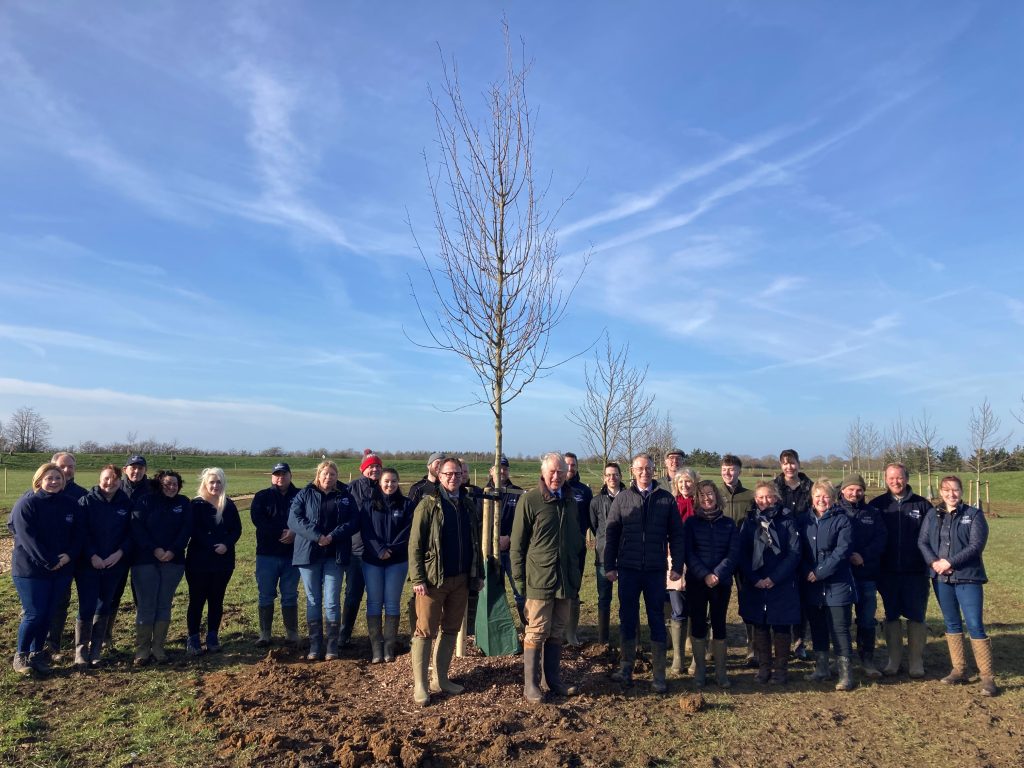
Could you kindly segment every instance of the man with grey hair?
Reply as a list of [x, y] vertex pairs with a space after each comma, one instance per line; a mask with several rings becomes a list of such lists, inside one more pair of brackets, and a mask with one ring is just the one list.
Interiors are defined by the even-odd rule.
[[574, 694], [576, 688], [563, 685], [560, 674], [561, 654], [571, 610], [571, 602], [578, 599], [582, 576], [581, 564], [585, 555], [585, 540], [581, 532], [576, 498], [567, 484], [567, 465], [561, 453], [551, 452], [542, 457], [539, 486], [521, 496], [516, 508], [510, 544], [510, 555], [512, 574], [521, 594], [525, 595], [526, 628], [524, 634], [524, 695], [529, 703], [542, 703], [541, 674], [551, 694], [563, 696]]
[[684, 554], [683, 528], [677, 505], [672, 493], [660, 487], [654, 479], [654, 463], [649, 454], [642, 453], [633, 458], [631, 469], [633, 477], [632, 485], [616, 495], [608, 514], [604, 560], [606, 577], [611, 582], [618, 581], [620, 620], [621, 654], [620, 669], [612, 678], [628, 687], [632, 685], [638, 633], [640, 596], [644, 598], [652, 649], [652, 688], [659, 693], [666, 692], [666, 631], [664, 617], [666, 565], [671, 554], [670, 580], [677, 581], [683, 572]]

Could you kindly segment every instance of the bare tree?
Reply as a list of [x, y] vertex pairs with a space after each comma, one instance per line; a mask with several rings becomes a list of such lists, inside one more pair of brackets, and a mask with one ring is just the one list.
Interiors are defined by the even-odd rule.
[[980, 477], [983, 472], [992, 471], [1006, 462], [1009, 457], [1005, 452], [1002, 458], [995, 458], [992, 454], [1005, 447], [1012, 435], [1012, 431], [1000, 436], [1001, 419], [995, 414], [986, 396], [980, 406], [971, 409], [968, 423], [970, 436], [971, 455], [965, 463], [975, 474], [980, 485]]
[[912, 444], [911, 440], [910, 427], [903, 419], [900, 412], [896, 418], [886, 429], [884, 437], [884, 450], [890, 460], [905, 464]]
[[910, 431], [912, 438], [922, 449], [924, 454], [927, 477], [926, 498], [933, 498], [932, 477], [932, 459], [937, 447], [937, 428], [926, 409], [922, 409], [921, 417], [911, 420]]
[[653, 418], [650, 429], [646, 438], [642, 444], [655, 461], [658, 466], [663, 466], [664, 457], [675, 445], [675, 433], [670, 414], [668, 410], [662, 418], [659, 413]]
[[871, 470], [871, 462], [876, 458], [881, 456], [884, 443], [884, 440], [882, 435], [870, 421], [863, 425], [862, 441], [863, 451], [868, 464], [868, 470]]
[[33, 408], [21, 407], [14, 412], [8, 420], [4, 430], [5, 439], [11, 450], [18, 452], [36, 452], [43, 451], [47, 448], [50, 434], [50, 426], [46, 419]]
[[[527, 62], [516, 63], [506, 22], [504, 26], [505, 75], [485, 91], [488, 115], [481, 126], [464, 100], [456, 65], [444, 63], [441, 94], [431, 93], [440, 158], [436, 175], [424, 155], [434, 210], [438, 252], [430, 258], [416, 239], [427, 279], [409, 284], [431, 342], [420, 346], [453, 352], [469, 363], [480, 384], [483, 394], [466, 406], [486, 402], [494, 415], [496, 468], [502, 451], [503, 408], [536, 379], [566, 361], [548, 363], [551, 333], [563, 319], [571, 296], [583, 272], [563, 291], [556, 238], [552, 225], [554, 212], [545, 212], [545, 192], [535, 182], [532, 111], [526, 96]], [[434, 308], [426, 306], [427, 295], [432, 294]]]
[[603, 353], [595, 350], [593, 368], [585, 367], [586, 392], [582, 404], [570, 411], [566, 418], [581, 428], [590, 452], [602, 459], [602, 466], [613, 457], [618, 456], [629, 417], [628, 411], [635, 400], [638, 407], [647, 410], [654, 402], [654, 395], [647, 395], [643, 390], [648, 368], [638, 369], [629, 365], [629, 343], [614, 350], [607, 332], [605, 338], [606, 343]]
[[861, 472], [861, 461], [864, 449], [863, 440], [863, 426], [859, 414], [854, 421], [849, 424], [845, 439], [845, 445], [846, 451], [851, 467], [855, 464], [858, 472]]
[[657, 419], [657, 413], [650, 408], [655, 398], [647, 398], [641, 391], [633, 390], [626, 395], [624, 406], [623, 426], [621, 444], [622, 455], [627, 461], [632, 459], [638, 452], [646, 448]]

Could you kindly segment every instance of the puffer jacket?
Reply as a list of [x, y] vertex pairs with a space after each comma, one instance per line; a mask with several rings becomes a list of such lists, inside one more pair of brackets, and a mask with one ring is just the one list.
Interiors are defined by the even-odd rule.
[[[340, 483], [331, 491], [326, 493], [313, 483], [309, 483], [294, 496], [289, 512], [288, 526], [296, 535], [294, 542], [292, 564], [297, 566], [314, 564], [333, 559], [340, 564], [347, 565], [350, 561], [350, 535], [360, 524], [356, 505], [345, 484]], [[329, 534], [333, 541], [326, 547], [319, 545], [319, 538]]]
[[[739, 613], [746, 622], [757, 624], [800, 624], [800, 597], [798, 574], [802, 554], [799, 530], [791, 513], [779, 504], [762, 511], [756, 511], [746, 519], [740, 530], [739, 570], [743, 576], [739, 593]], [[769, 577], [775, 585], [767, 589], [754, 587], [755, 583]]]
[[159, 563], [154, 554], [155, 549], [160, 548], [173, 552], [173, 564], [184, 565], [187, 545], [192, 532], [192, 511], [189, 499], [180, 493], [170, 498], [158, 489], [138, 499], [133, 507], [131, 528], [133, 543], [133, 564], [138, 565], [155, 565]]
[[[41, 579], [50, 579], [66, 574], [69, 579], [80, 550], [80, 529], [77, 523], [78, 505], [69, 497], [61, 493], [50, 494], [40, 490], [23, 495], [15, 504], [10, 514], [9, 525], [14, 533], [14, 548], [12, 554], [12, 576]], [[56, 571], [50, 569], [57, 565], [61, 554], [67, 554], [72, 561]]]
[[887, 539], [885, 524], [881, 514], [875, 508], [863, 503], [855, 505], [840, 497], [838, 504], [849, 518], [852, 526], [852, 534], [851, 553], [859, 553], [864, 561], [861, 565], [851, 565], [853, 575], [856, 581], [872, 582], [877, 580], [881, 570], [881, 557], [886, 545]]
[[[440, 493], [429, 490], [422, 495], [413, 513], [409, 542], [409, 580], [413, 585], [424, 584], [430, 587], [440, 587], [445, 581], [444, 555], [442, 548], [442, 530], [447, 503], [442, 503]], [[481, 548], [481, 521], [471, 500], [461, 494], [458, 498], [459, 514], [464, 526], [464, 532], [470, 536], [472, 559], [468, 573], [471, 582], [484, 577]]]
[[694, 581], [703, 582], [708, 575], [713, 574], [718, 577], [722, 585], [728, 584], [737, 569], [740, 552], [739, 530], [733, 520], [719, 513], [713, 518], [709, 518], [700, 510], [687, 520], [684, 526], [686, 553], [686, 577], [688, 582]]
[[[920, 550], [929, 568], [933, 579], [940, 579], [948, 583], [987, 583], [987, 576], [982, 557], [988, 535], [988, 525], [983, 512], [977, 508], [961, 503], [950, 513], [946, 507], [943, 503], [928, 512], [921, 530], [918, 541]], [[929, 565], [939, 559], [947, 559], [954, 571], [950, 574], [938, 575]]]
[[[852, 526], [848, 517], [838, 505], [833, 505], [819, 519], [813, 511], [803, 517], [803, 558], [801, 572], [804, 599], [810, 606], [844, 606], [856, 602], [857, 596], [855, 584], [848, 558], [851, 552]], [[813, 570], [817, 580], [811, 583], [805, 579]]]
[[[235, 504], [230, 498], [225, 499], [225, 505], [220, 522], [216, 521], [216, 508], [208, 501], [200, 497], [192, 499], [192, 534], [186, 557], [186, 569], [192, 573], [227, 572], [233, 571], [235, 566], [235, 546], [240, 538], [242, 529], [239, 513]], [[217, 554], [214, 547], [219, 544], [226, 545], [227, 551], [223, 554]]]
[[[604, 564], [604, 552], [607, 541], [607, 521], [611, 506], [615, 496], [610, 495], [606, 486], [602, 486], [601, 490], [592, 500], [590, 506], [590, 528], [594, 531], [595, 543], [595, 556], [597, 564]], [[620, 482], [616, 496], [625, 489], [625, 485]]]
[[521, 496], [517, 504], [511, 537], [510, 554], [512, 576], [520, 592], [528, 599], [546, 600], [555, 599], [577, 599], [582, 579], [581, 561], [585, 556], [585, 539], [581, 532], [578, 502], [567, 483], [559, 496], [555, 496], [542, 484]]
[[657, 481], [652, 481], [651, 489], [645, 499], [634, 483], [616, 495], [611, 505], [606, 526], [606, 543], [604, 553], [604, 564], [607, 571], [622, 569], [648, 571], [661, 571], [665, 569], [667, 556], [671, 555], [671, 569], [681, 574], [686, 558], [683, 529], [675, 499], [672, 494], [658, 486]]
[[917, 545], [920, 530], [928, 511], [933, 507], [928, 500], [914, 493], [908, 484], [905, 497], [898, 499], [888, 491], [872, 500], [870, 505], [881, 513], [887, 533], [887, 540], [881, 561], [881, 573], [926, 575], [930, 570]]

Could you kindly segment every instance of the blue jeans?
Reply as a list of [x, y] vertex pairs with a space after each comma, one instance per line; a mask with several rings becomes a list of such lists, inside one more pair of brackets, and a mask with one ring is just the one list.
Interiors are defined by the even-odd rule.
[[70, 568], [65, 566], [61, 575], [47, 578], [13, 577], [13, 581], [23, 609], [23, 614], [19, 625], [17, 639], [17, 653], [29, 653], [42, 651], [48, 633], [52, 612], [64, 590], [68, 588], [72, 574]]
[[291, 564], [291, 558], [271, 555], [256, 555], [255, 575], [258, 589], [258, 607], [273, 606], [279, 587], [281, 598], [281, 607], [287, 607], [297, 606], [298, 602], [297, 592], [299, 580], [299, 569]]
[[971, 639], [983, 639], [987, 637], [982, 620], [983, 606], [983, 585], [979, 583], [960, 583], [952, 584], [939, 579], [933, 579], [936, 598], [942, 611], [946, 634], [962, 634], [965, 622]]
[[340, 567], [339, 578], [344, 577], [345, 586], [344, 607], [347, 615], [355, 616], [363, 597], [365, 585], [362, 568], [362, 556], [353, 554], [348, 565]]
[[131, 569], [131, 578], [137, 604], [136, 625], [151, 625], [159, 621], [170, 621], [174, 595], [184, 574], [184, 565], [172, 563], [134, 565]]
[[886, 622], [899, 621], [902, 616], [913, 622], [924, 623], [929, 589], [929, 578], [926, 574], [908, 573], [886, 573], [881, 574], [876, 582], [878, 591], [882, 598]]
[[[516, 605], [521, 609], [525, 604], [525, 597], [519, 593], [512, 576], [510, 553], [509, 551], [502, 551], [500, 554], [500, 560], [503, 572], [507, 578]], [[610, 590], [610, 582], [609, 584], [609, 592]]]
[[340, 622], [340, 598], [342, 569], [336, 561], [330, 559], [311, 564], [298, 566], [306, 596], [306, 622]]
[[877, 590], [875, 581], [859, 580], [856, 583], [857, 600], [854, 604], [856, 612], [856, 624], [859, 629], [874, 631], [877, 623], [875, 617], [877, 606]]
[[595, 567], [598, 609], [606, 610], [610, 612], [613, 594], [613, 584], [606, 579], [606, 572], [603, 563], [596, 562]]
[[682, 621], [688, 618], [686, 592], [672, 589], [666, 590], [671, 607], [671, 621]]
[[405, 561], [384, 566], [370, 564], [363, 561], [362, 568], [366, 592], [366, 616], [379, 616], [383, 613], [388, 616], [401, 616], [400, 600], [408, 571], [408, 562]]
[[665, 580], [664, 569], [645, 571], [620, 568], [618, 572], [618, 583], [620, 630], [621, 641], [634, 641], [637, 637], [639, 622], [639, 602], [643, 594], [651, 641], [664, 643], [668, 639], [664, 622]]
[[81, 567], [74, 576], [79, 602], [78, 620], [91, 622], [94, 616], [109, 616], [113, 611], [113, 595], [127, 571], [127, 565], [121, 565], [123, 561], [110, 568], [100, 569], [93, 568], [90, 564]]

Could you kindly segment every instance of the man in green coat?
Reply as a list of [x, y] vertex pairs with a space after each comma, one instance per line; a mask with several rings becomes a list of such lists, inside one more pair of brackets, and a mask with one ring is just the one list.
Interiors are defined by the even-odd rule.
[[525, 598], [527, 625], [524, 636], [524, 691], [526, 699], [533, 704], [544, 700], [540, 685], [542, 671], [549, 692], [566, 697], [576, 691], [561, 684], [560, 659], [572, 602], [578, 598], [582, 575], [581, 563], [585, 555], [585, 542], [580, 529], [578, 508], [573, 494], [566, 485], [567, 466], [562, 454], [554, 452], [544, 455], [539, 486], [520, 497], [515, 513], [510, 546], [512, 576]]
[[438, 486], [424, 493], [413, 514], [409, 543], [409, 578], [413, 586], [416, 609], [416, 625], [413, 633], [411, 654], [414, 677], [414, 701], [422, 707], [428, 703], [427, 673], [434, 636], [439, 637], [433, 653], [433, 669], [429, 690], [435, 692], [462, 693], [463, 687], [448, 680], [448, 670], [466, 611], [470, 586], [481, 590], [483, 574], [480, 540], [480, 521], [472, 502], [460, 488], [462, 474], [458, 459], [448, 458], [440, 465]]

